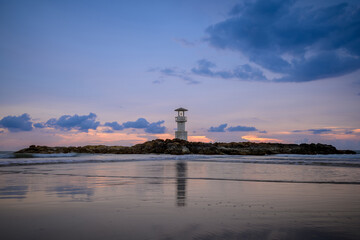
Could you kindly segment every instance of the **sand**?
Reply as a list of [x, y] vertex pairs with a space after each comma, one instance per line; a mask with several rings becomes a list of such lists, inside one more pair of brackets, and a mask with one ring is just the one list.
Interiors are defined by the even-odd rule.
[[[142, 161], [107, 163], [62, 164], [6, 167], [0, 168], [0, 225], [1, 239], [360, 239], [360, 184], [346, 184], [318, 183], [328, 176], [331, 181], [331, 171], [341, 176], [340, 170], [345, 175], [356, 174], [357, 169], [311, 166], [284, 166], [273, 164], [245, 164], [174, 161]], [[313, 175], [313, 183], [302, 183], [310, 178], [306, 175]]]

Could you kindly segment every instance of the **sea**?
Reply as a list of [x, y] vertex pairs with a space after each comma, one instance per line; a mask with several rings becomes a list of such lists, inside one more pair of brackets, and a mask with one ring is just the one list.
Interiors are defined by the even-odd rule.
[[360, 239], [360, 152], [352, 155], [290, 155], [284, 154], [260, 156], [228, 155], [106, 154], [20, 154], [2, 151], [0, 156], [0, 231], [5, 239], [178, 239]]

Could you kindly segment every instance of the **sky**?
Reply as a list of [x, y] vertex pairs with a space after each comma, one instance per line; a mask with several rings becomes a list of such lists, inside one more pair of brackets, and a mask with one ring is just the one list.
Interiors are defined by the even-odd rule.
[[353, 0], [298, 0], [181, 0], [144, 1], [44, 0], [0, 0], [0, 150], [17, 150], [31, 145], [72, 146], [99, 144], [128, 146], [159, 138], [174, 138], [176, 107], [188, 108], [186, 128], [190, 141], [215, 142], [250, 141], [254, 142], [317, 143], [331, 144], [340, 149], [360, 149], [360, 2]]

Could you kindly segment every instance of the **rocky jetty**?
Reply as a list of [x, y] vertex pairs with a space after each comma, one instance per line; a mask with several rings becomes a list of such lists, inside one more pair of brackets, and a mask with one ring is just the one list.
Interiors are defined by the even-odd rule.
[[153, 153], [158, 154], [173, 154], [177, 155], [190, 154], [217, 155], [259, 155], [282, 154], [309, 154], [313, 155], [318, 154], [357, 154], [353, 151], [349, 150], [337, 150], [334, 146], [319, 143], [315, 144], [292, 144], [270, 143], [237, 142], [225, 143], [215, 143], [189, 142], [184, 140], [176, 139], [171, 140], [167, 139], [165, 140], [157, 139], [129, 147], [121, 146], [90, 145], [79, 147], [58, 147], [38, 146], [32, 145], [28, 148], [23, 149], [15, 153], [40, 153], [44, 154], [61, 153], [90, 153], [113, 154], [149, 154]]

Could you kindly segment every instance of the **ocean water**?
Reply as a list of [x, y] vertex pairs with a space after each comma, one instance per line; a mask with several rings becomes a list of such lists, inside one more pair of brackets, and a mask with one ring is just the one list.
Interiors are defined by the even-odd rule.
[[19, 155], [12, 152], [0, 152], [0, 231], [6, 239], [150, 239], [360, 239], [360, 159], [360, 155], [286, 155], [252, 156], [158, 155], [154, 154], [138, 155], [88, 154], [26, 154]]
[[136, 161], [150, 161], [154, 160], [158, 161], [167, 160], [205, 161], [214, 162], [247, 163], [275, 164], [306, 165], [334, 166], [353, 167], [360, 167], [360, 154], [345, 154], [323, 155], [313, 155], [283, 154], [260, 156], [234, 155], [178, 155], [156, 154], [88, 154], [68, 153], [46, 154], [36, 154], [24, 153], [20, 154], [8, 151], [0, 151], [0, 167], [4, 166], [25, 165], [48, 164], [82, 163], [111, 162]]
[[[206, 175], [207, 178], [212, 179], [242, 181], [266, 181], [301, 182], [351, 184], [360, 184], [360, 154], [348, 155], [286, 155], [284, 154], [261, 156], [221, 155], [177, 155], [155, 154], [83, 154], [71, 153], [49, 154], [16, 154], [13, 152], [0, 152], [0, 167], [31, 166], [38, 165], [100, 163], [151, 162], [175, 162], [182, 161], [190, 164], [201, 163], [208, 163], [209, 166], [222, 166], [221, 171], [209, 169]], [[254, 174], [253, 169], [263, 168], [267, 168], [262, 174]], [[204, 174], [194, 173], [193, 178], [205, 178]], [[297, 166], [309, 166], [306, 171], [299, 171]], [[282, 172], [277, 170], [282, 168]], [[170, 178], [175, 176], [166, 176]], [[130, 177], [125, 175], [123, 177]]]

